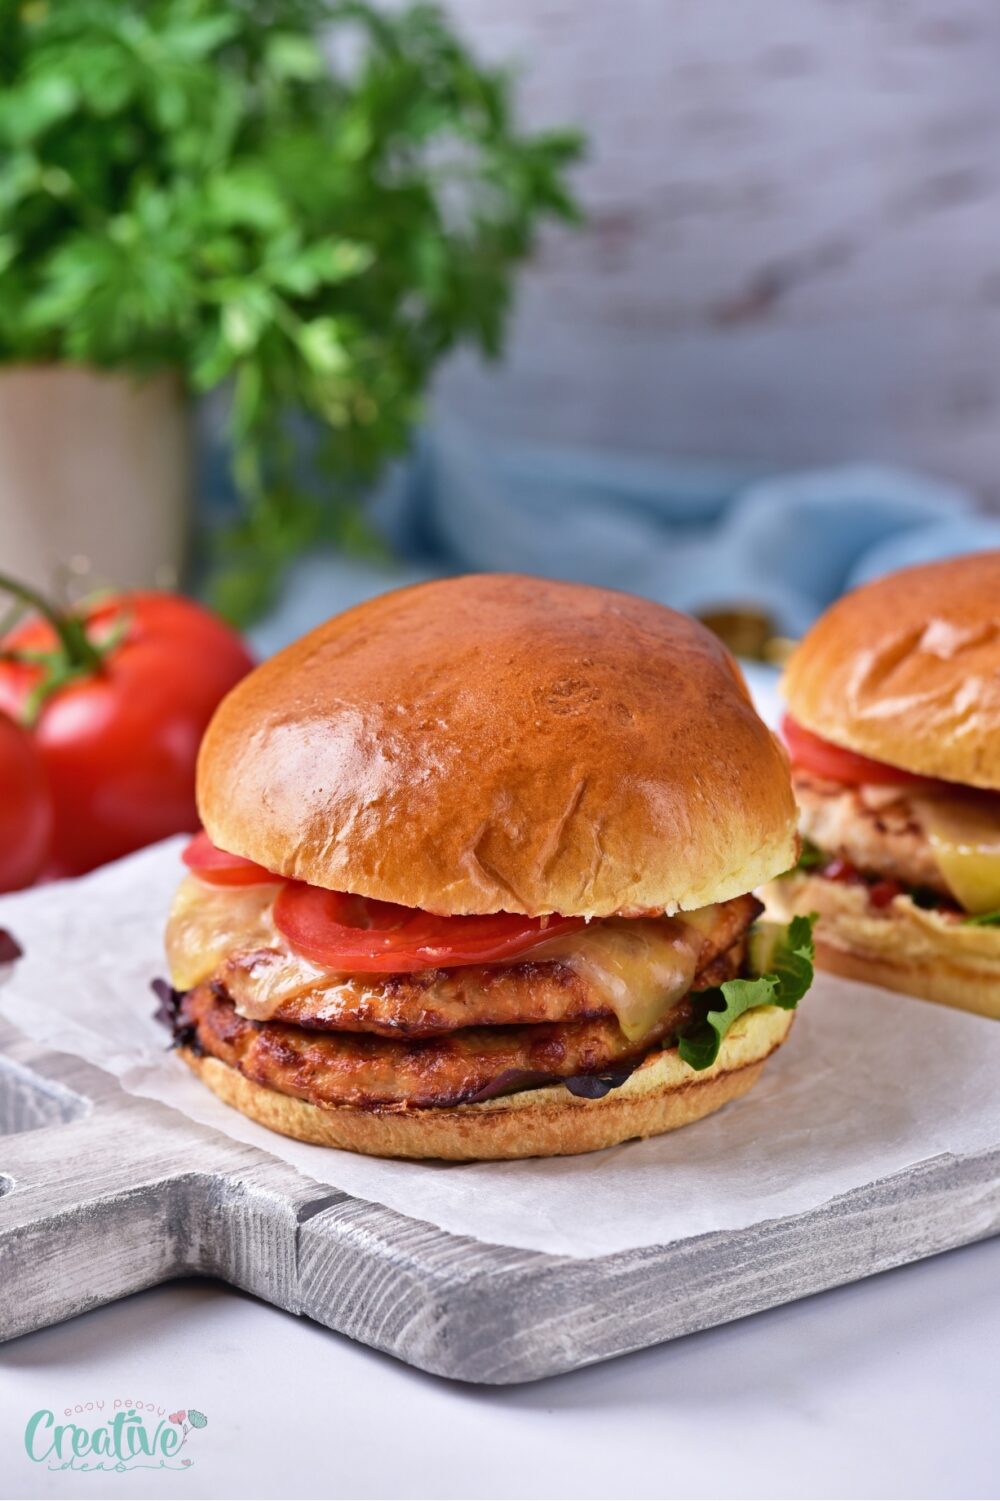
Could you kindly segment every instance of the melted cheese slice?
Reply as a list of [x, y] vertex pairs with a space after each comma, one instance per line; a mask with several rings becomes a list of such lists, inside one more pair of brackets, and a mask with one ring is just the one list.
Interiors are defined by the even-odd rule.
[[274, 885], [238, 887], [214, 886], [189, 875], [182, 881], [175, 894], [168, 919], [165, 941], [171, 983], [177, 990], [187, 990], [217, 975], [229, 957], [234, 953], [268, 948], [278, 936], [269, 917], [277, 889]]
[[1000, 798], [996, 794], [970, 792], [944, 796], [913, 797], [912, 803], [930, 842], [938, 868], [953, 895], [966, 912], [976, 914], [1000, 909]]
[[[276, 888], [272, 886], [218, 888], [188, 876], [180, 885], [171, 908], [166, 943], [172, 985], [183, 991], [212, 978], [222, 979], [239, 1013], [258, 1022], [270, 1019], [282, 1002], [300, 993], [330, 990], [351, 982], [344, 975], [322, 968], [292, 950], [274, 926], [271, 914]], [[607, 919], [533, 949], [526, 958], [564, 963], [587, 981], [615, 1015], [630, 1042], [646, 1036], [690, 989], [697, 967], [701, 935], [714, 921], [715, 907], [678, 917], [651, 919]], [[356, 983], [366, 987], [378, 982], [378, 976], [363, 976]]]
[[528, 957], [537, 961], [559, 960], [575, 971], [601, 996], [617, 1018], [623, 1032], [631, 1042], [650, 1034], [671, 1008], [689, 991], [696, 972], [700, 944], [698, 933], [685, 921], [677, 917], [654, 919], [603, 919], [580, 931], [536, 949]]

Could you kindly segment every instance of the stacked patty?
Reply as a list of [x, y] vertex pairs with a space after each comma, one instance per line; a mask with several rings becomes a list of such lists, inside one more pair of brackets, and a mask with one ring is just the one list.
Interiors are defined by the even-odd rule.
[[[300, 961], [269, 926], [266, 903], [240, 937], [232, 923], [224, 950], [214, 949], [192, 965], [198, 935], [190, 898], [175, 908], [168, 934], [174, 980], [189, 987], [174, 993], [170, 1019], [181, 1045], [221, 1060], [253, 1082], [319, 1106], [375, 1110], [454, 1106], [561, 1080], [575, 1093], [596, 1097], [621, 1083], [652, 1048], [668, 1046], [703, 1017], [707, 1005], [697, 995], [740, 973], [745, 960], [747, 932], [761, 905], [749, 894], [694, 914], [658, 919], [602, 919], [590, 925], [592, 931], [609, 924], [638, 934], [640, 923], [651, 938], [683, 952], [692, 979], [682, 995], [665, 997], [646, 1031], [621, 1026], [617, 999], [588, 965], [574, 962], [572, 938], [548, 955], [544, 946], [520, 961], [391, 975], [335, 976]], [[210, 922], [217, 928], [218, 893]]]
[[906, 886], [927, 889], [950, 899], [951, 893], [942, 874], [919, 811], [904, 787], [863, 785], [848, 786], [793, 767], [792, 780], [800, 812], [800, 830], [822, 853], [844, 860], [866, 875], [896, 880]]

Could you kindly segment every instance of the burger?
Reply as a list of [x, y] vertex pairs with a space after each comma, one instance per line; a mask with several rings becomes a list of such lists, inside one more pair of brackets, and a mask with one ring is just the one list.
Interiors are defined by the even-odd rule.
[[755, 712], [739, 670], [717, 638], [683, 614], [620, 593], [517, 576], [480, 575], [435, 582], [385, 595], [334, 618], [260, 666], [222, 702], [201, 745], [196, 792], [204, 828], [189, 845], [166, 936], [171, 981], [165, 1008], [182, 1058], [220, 1099], [269, 1128], [303, 1140], [382, 1156], [481, 1159], [579, 1153], [694, 1122], [747, 1091], [789, 1031], [795, 1005], [811, 979], [808, 922], [782, 933], [754, 926], [761, 908], [751, 891], [796, 860], [795, 809], [784, 752]]
[[770, 915], [783, 921], [796, 912], [817, 912], [817, 961], [836, 973], [993, 1017], [1000, 1017], [1000, 551], [903, 570], [857, 590], [836, 603], [807, 634], [791, 657], [783, 684], [788, 712], [784, 725], [804, 841], [797, 868], [765, 892]]

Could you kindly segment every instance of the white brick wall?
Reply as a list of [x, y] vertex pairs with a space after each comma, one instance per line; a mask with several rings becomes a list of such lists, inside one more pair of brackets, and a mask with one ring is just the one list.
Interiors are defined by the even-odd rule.
[[509, 362], [500, 374], [484, 375], [463, 359], [441, 382], [442, 405], [500, 433], [674, 455], [794, 464], [852, 457], [906, 460], [969, 482], [983, 495], [1000, 502], [1000, 10], [996, 0], [450, 0], [449, 8], [472, 39], [491, 56], [520, 60], [524, 111], [534, 123], [582, 122], [593, 148], [577, 180], [590, 220], [584, 234], [552, 233], [524, 284]]

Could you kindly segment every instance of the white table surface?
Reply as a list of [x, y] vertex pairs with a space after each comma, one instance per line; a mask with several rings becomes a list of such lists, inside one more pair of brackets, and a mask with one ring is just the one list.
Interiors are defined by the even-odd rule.
[[[0, 1347], [0, 1497], [208, 1497], [996, 1497], [1000, 1488], [1000, 1424], [996, 1414], [1000, 1354], [1000, 1240], [994, 1240], [574, 1374], [515, 1388], [478, 1388], [435, 1379], [217, 1284], [193, 1282], [162, 1287]], [[187, 1473], [132, 1472], [127, 1476], [50, 1473], [24, 1455], [23, 1425], [34, 1410], [117, 1396], [204, 1411], [210, 1422], [187, 1448], [197, 1458]]]

